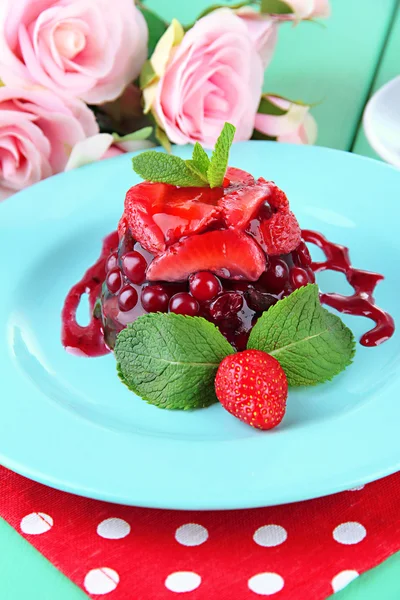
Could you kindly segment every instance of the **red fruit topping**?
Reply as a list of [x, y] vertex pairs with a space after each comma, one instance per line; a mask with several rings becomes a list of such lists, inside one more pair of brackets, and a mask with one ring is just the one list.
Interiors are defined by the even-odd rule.
[[222, 289], [221, 283], [217, 277], [211, 273], [205, 271], [190, 275], [189, 286], [191, 294], [198, 300], [201, 302], [209, 301], [217, 295]]
[[257, 312], [262, 312], [266, 311], [278, 301], [277, 297], [269, 293], [260, 291], [260, 290], [253, 288], [249, 288], [245, 294], [245, 298], [249, 308]]
[[[255, 182], [254, 177], [249, 173], [243, 170], [233, 167], [228, 167], [225, 178], [228, 182], [231, 187], [236, 186], [241, 186], [239, 187], [253, 185]], [[229, 187], [227, 186], [224, 185], [224, 187]]]
[[285, 261], [276, 257], [271, 257], [267, 270], [261, 275], [258, 283], [265, 291], [277, 294], [281, 293], [285, 289], [289, 276], [289, 268]]
[[123, 214], [118, 224], [118, 235], [119, 239], [122, 239], [125, 235], [128, 229], [128, 224], [124, 214]]
[[288, 382], [284, 371], [276, 359], [264, 352], [257, 350], [246, 350], [227, 357], [222, 361], [218, 369], [215, 381], [216, 394], [223, 407], [230, 413], [251, 426], [264, 430], [272, 429], [281, 422], [285, 413], [288, 390]]
[[[271, 210], [269, 212], [265, 205], [260, 207], [260, 211], [256, 220], [251, 221], [248, 231], [255, 237], [262, 248], [268, 255], [274, 255], [287, 254], [293, 251], [301, 242], [301, 231], [296, 218], [289, 208], [289, 202], [284, 192], [271, 182], [267, 182], [270, 189], [270, 194], [268, 201]], [[261, 177], [259, 183], [267, 183]]]
[[227, 194], [219, 201], [219, 205], [223, 208], [223, 217], [227, 227], [233, 227], [237, 229], [245, 229], [249, 223], [259, 211], [261, 205], [268, 199], [271, 194], [271, 186], [266, 182], [258, 182], [253, 185], [243, 186]]
[[106, 262], [106, 268], [105, 266], [106, 273], [117, 267], [118, 263], [118, 252], [114, 252], [109, 255], [109, 256]]
[[308, 274], [306, 270], [300, 267], [295, 266], [290, 269], [290, 280], [292, 287], [296, 289], [306, 285], [310, 282]]
[[262, 237], [262, 241], [261, 245], [265, 252], [270, 255], [274, 255], [287, 254], [293, 250], [298, 244], [301, 239], [301, 232], [300, 227], [294, 214], [289, 209], [275, 214], [268, 220], [260, 223], [260, 229]]
[[181, 314], [191, 316], [195, 316], [199, 314], [200, 309], [198, 301], [189, 294], [190, 293], [184, 292], [173, 295], [169, 303], [169, 311], [177, 314]]
[[142, 284], [145, 280], [147, 265], [147, 263], [143, 255], [136, 251], [132, 251], [125, 254], [122, 258], [122, 269], [124, 273], [132, 283], [137, 284]]
[[229, 319], [234, 316], [242, 309], [243, 305], [243, 298], [240, 292], [226, 292], [222, 294], [211, 303], [209, 310], [211, 316], [213, 320], [218, 321], [222, 319]]
[[315, 283], [316, 280], [314, 271], [313, 270], [311, 267], [309, 267], [305, 269], [308, 275], [310, 283]]
[[[285, 193], [277, 186], [272, 182], [268, 182], [271, 188], [271, 196], [269, 199], [269, 203], [272, 208], [276, 210], [281, 210], [289, 208], [289, 202], [287, 197]], [[260, 177], [258, 181], [266, 183], [266, 180]]]
[[147, 279], [151, 281], [182, 281], [187, 279], [190, 274], [204, 270], [211, 271], [221, 277], [233, 279], [245, 279], [251, 281], [257, 280], [264, 270], [266, 262], [265, 256], [255, 241], [246, 234], [229, 229], [220, 231], [213, 231], [187, 238], [171, 247], [162, 255], [153, 260], [147, 271]]
[[108, 272], [106, 279], [106, 284], [110, 292], [114, 294], [118, 292], [122, 285], [122, 277], [119, 268], [115, 268]]
[[141, 303], [144, 309], [148, 312], [167, 312], [170, 297], [165, 288], [161, 285], [148, 285], [142, 289], [141, 296]]
[[212, 223], [218, 221], [221, 209], [216, 205], [223, 192], [221, 188], [179, 188], [167, 184], [146, 182], [132, 187], [126, 194], [124, 214], [133, 236], [147, 250], [157, 256], [164, 251], [166, 246], [175, 243], [183, 237], [204, 231]]
[[147, 250], [156, 255], [164, 251], [166, 246], [163, 234], [159, 227], [155, 223], [150, 212], [152, 199], [161, 197], [164, 190], [164, 184], [152, 184], [147, 182], [132, 187], [128, 191], [125, 198], [125, 202], [124, 217], [134, 238], [140, 241], [141, 245]]
[[312, 259], [309, 251], [308, 248], [303, 240], [302, 240], [299, 245], [296, 249], [296, 253], [299, 259], [301, 266], [306, 267], [304, 268], [310, 267], [312, 263]]
[[123, 287], [118, 296], [118, 306], [122, 312], [127, 312], [131, 310], [136, 306], [138, 299], [138, 294], [135, 288], [128, 286]]

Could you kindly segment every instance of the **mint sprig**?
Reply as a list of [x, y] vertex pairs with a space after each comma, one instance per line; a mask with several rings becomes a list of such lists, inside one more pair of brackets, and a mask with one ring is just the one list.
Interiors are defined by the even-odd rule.
[[214, 381], [217, 369], [223, 358], [235, 351], [213, 324], [200, 317], [189, 317], [173, 314], [151, 313], [140, 317], [118, 335], [115, 347], [118, 374], [122, 382], [131, 390], [148, 402], [161, 408], [178, 409], [188, 409], [204, 407], [217, 401], [214, 389]]
[[200, 144], [196, 142], [193, 149], [192, 161], [197, 170], [202, 173], [203, 176], [207, 177], [208, 169], [210, 165], [210, 160], [206, 152]]
[[233, 141], [236, 127], [226, 122], [216, 143], [215, 149], [210, 160], [201, 145], [197, 142], [194, 147], [191, 159], [185, 160], [173, 155], [155, 151], [145, 151], [132, 159], [133, 170], [145, 180], [152, 182], [161, 182], [183, 187], [217, 187], [222, 186], [228, 163], [230, 147]]
[[248, 342], [248, 348], [262, 350], [273, 356], [279, 361], [287, 376], [290, 386], [314, 385], [331, 379], [350, 365], [355, 353], [355, 341], [351, 330], [345, 326], [341, 319], [321, 306], [319, 298], [318, 285], [311, 284], [294, 291], [291, 295], [277, 303], [261, 316], [252, 330]]
[[225, 174], [228, 164], [230, 148], [233, 142], [234, 136], [236, 130], [234, 126], [226, 122], [216, 143], [207, 172], [207, 177], [211, 188], [222, 186]]
[[145, 151], [132, 159], [134, 171], [147, 181], [167, 183], [172, 185], [186, 187], [203, 187], [207, 185], [202, 178], [195, 173], [194, 170], [189, 167], [184, 160], [176, 156], [154, 151]]

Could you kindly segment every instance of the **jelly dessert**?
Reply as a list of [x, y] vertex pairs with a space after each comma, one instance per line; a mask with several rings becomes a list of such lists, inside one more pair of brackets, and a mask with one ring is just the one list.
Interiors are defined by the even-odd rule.
[[249, 174], [237, 169], [228, 168], [222, 189], [179, 188], [163, 183], [143, 183], [133, 187], [127, 193], [124, 213], [120, 222], [118, 248], [107, 258], [105, 283], [101, 296], [101, 315], [106, 344], [112, 349], [117, 335], [126, 325], [147, 312], [168, 312], [193, 316], [201, 316], [215, 324], [235, 348], [244, 350], [250, 329], [262, 312], [298, 287], [315, 281], [308, 249], [302, 240], [299, 226], [285, 195], [276, 185], [261, 178], [256, 181]]
[[[301, 294], [292, 294], [303, 287], [315, 287], [315, 273], [327, 269], [343, 272], [355, 292], [348, 297], [333, 293], [320, 293], [318, 301], [345, 313], [367, 316], [375, 322], [375, 327], [360, 339], [362, 345], [375, 346], [389, 338], [395, 329], [391, 316], [375, 305], [373, 290], [383, 276], [352, 268], [347, 248], [330, 242], [319, 233], [301, 229], [284, 192], [273, 182], [227, 165], [227, 158], [219, 140], [211, 160], [197, 144], [192, 159], [187, 161], [152, 151], [134, 159], [134, 167], [147, 180], [132, 187], [126, 194], [124, 209], [117, 231], [106, 238], [100, 258], [84, 277], [68, 294], [63, 311], [62, 342], [68, 350], [85, 356], [98, 356], [114, 349], [122, 331], [142, 317], [151, 314], [180, 315], [211, 323], [228, 342], [232, 352], [249, 352], [249, 336], [262, 316], [271, 311], [278, 316], [288, 297], [301, 298]], [[92, 320], [87, 327], [79, 326], [74, 315], [83, 293], [88, 293], [93, 312]], [[326, 261], [313, 263], [308, 247], [309, 243], [317, 245], [325, 253]], [[260, 366], [270, 364], [257, 354]], [[235, 358], [232, 368], [239, 368]], [[221, 382], [220, 389], [230, 386]], [[240, 409], [244, 421], [246, 412]]]

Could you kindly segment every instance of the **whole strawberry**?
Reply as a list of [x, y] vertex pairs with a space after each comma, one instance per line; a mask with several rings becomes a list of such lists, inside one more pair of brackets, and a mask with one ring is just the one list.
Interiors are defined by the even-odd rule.
[[245, 350], [245, 351], [230, 355], [223, 359], [218, 369], [215, 381], [215, 388], [217, 397], [225, 409], [233, 415], [253, 427], [265, 430], [275, 428], [281, 421], [285, 413], [288, 390], [288, 384], [285, 372], [277, 360], [267, 353], [257, 350]]

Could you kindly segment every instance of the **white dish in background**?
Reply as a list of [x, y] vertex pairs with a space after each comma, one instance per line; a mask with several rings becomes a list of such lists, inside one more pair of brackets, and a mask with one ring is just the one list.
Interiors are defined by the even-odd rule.
[[382, 159], [400, 169], [400, 74], [381, 88], [373, 95], [367, 104], [363, 118], [364, 131], [369, 142], [372, 147]]

